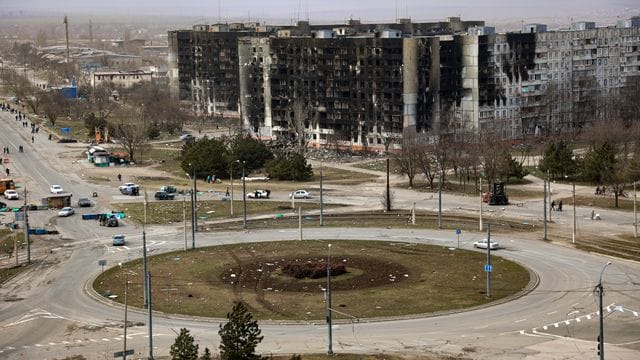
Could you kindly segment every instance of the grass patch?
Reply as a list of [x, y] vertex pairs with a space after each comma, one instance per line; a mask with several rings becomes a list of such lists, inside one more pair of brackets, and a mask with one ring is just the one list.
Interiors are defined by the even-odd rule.
[[[576, 195], [576, 206], [585, 206], [597, 208], [621, 210], [624, 211], [633, 211], [633, 193], [629, 193], [629, 197], [619, 197], [619, 206], [615, 208], [615, 200], [613, 196], [584, 196]], [[571, 206], [573, 206], [573, 200], [571, 196], [566, 198], [556, 199], [556, 202], [561, 199], [563, 203], [563, 210]]]
[[[157, 224], [180, 223], [183, 221], [183, 205], [185, 208], [185, 216], [189, 222], [191, 218], [191, 205], [189, 199], [183, 202], [182, 200], [166, 201], [153, 201], [148, 203], [147, 214], [147, 224]], [[247, 216], [272, 214], [277, 218], [279, 214], [292, 213], [291, 202], [260, 201], [260, 200], [255, 201], [247, 200]], [[205, 201], [198, 201], [198, 220], [213, 220], [226, 218], [230, 217], [230, 201], [209, 200]], [[119, 211], [124, 211], [126, 216], [135, 222], [142, 223], [144, 219], [144, 204], [141, 202], [123, 203], [112, 204], [112, 209]], [[303, 212], [311, 210], [319, 210], [319, 204], [315, 203], [296, 201], [296, 208], [301, 207]], [[241, 200], [234, 200], [234, 217], [242, 217], [243, 203]], [[324, 208], [334, 208], [338, 205], [326, 205], [325, 203]]]
[[[306, 261], [325, 261], [330, 242], [333, 262], [345, 264], [348, 272], [351, 265], [364, 272], [361, 276], [332, 278], [334, 306], [342, 312], [360, 318], [395, 316], [436, 312], [487, 304], [483, 267], [486, 255], [482, 252], [449, 249], [443, 247], [409, 243], [374, 241], [335, 241], [273, 242], [218, 246], [163, 254], [149, 258], [148, 265], [153, 277], [154, 308], [162, 312], [224, 318], [236, 300], [244, 301], [257, 320], [273, 319], [322, 320], [326, 316], [322, 289], [326, 283], [324, 277], [316, 281], [275, 278], [272, 274], [291, 259]], [[104, 296], [117, 295], [116, 301], [124, 302], [124, 271], [130, 271], [129, 305], [142, 307], [142, 261], [136, 260], [121, 267], [111, 268], [99, 276], [93, 285], [96, 291]], [[493, 300], [504, 298], [523, 290], [531, 280], [528, 271], [517, 264], [495, 256], [493, 260], [492, 287]], [[171, 293], [161, 289], [177, 289]]]
[[[378, 176], [361, 172], [328, 167], [323, 167], [323, 182], [347, 185], [350, 184], [358, 184], [373, 181], [378, 178]], [[300, 184], [310, 183], [319, 184], [320, 176], [320, 169], [318, 167], [313, 169], [314, 173], [312, 178], [305, 182], [301, 182]]]
[[[0, 254], [12, 255], [14, 251], [14, 238], [11, 232], [7, 229], [0, 229]], [[18, 251], [23, 250], [26, 244], [24, 237], [24, 232], [20, 231], [16, 231], [15, 236], [17, 243], [18, 247]]]
[[[436, 355], [391, 355], [387, 353], [383, 354], [341, 354], [330, 355], [324, 354], [301, 354], [299, 359], [304, 360], [325, 360], [329, 359], [348, 360], [454, 360], [450, 357], [444, 357]], [[278, 360], [290, 360], [293, 358], [288, 355], [274, 355], [269, 357], [269, 359]], [[455, 358], [458, 359], [467, 359], [465, 358]]]
[[9, 279], [18, 274], [24, 271], [28, 268], [28, 266], [20, 265], [22, 266], [17, 266], [9, 268], [0, 268], [0, 284], [2, 284]]
[[[323, 214], [323, 225], [327, 227], [355, 227], [368, 228], [373, 227], [377, 228], [438, 229], [438, 213], [430, 212], [416, 212], [416, 225], [411, 224], [408, 211], [393, 211], [389, 213], [381, 211], [373, 212], [363, 212], [339, 214]], [[492, 232], [500, 233], [513, 232], [530, 232], [537, 231], [542, 224], [541, 222], [524, 222], [520, 220], [498, 219], [484, 219], [485, 224], [491, 224]], [[288, 214], [280, 218], [274, 218], [254, 220], [248, 220], [248, 227], [252, 229], [272, 229], [281, 228], [285, 229], [296, 228], [298, 224], [298, 215]], [[478, 230], [478, 217], [462, 215], [443, 214], [442, 229], [459, 230], [474, 232]], [[207, 230], [236, 230], [242, 227], [242, 221], [230, 222], [207, 224]], [[319, 227], [319, 214], [313, 215], [303, 215], [303, 227]]]

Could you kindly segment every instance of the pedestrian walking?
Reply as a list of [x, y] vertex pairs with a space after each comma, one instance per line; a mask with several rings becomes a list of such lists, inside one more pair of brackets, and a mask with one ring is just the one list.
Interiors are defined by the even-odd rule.
[[121, 182], [122, 177], [120, 173], [118, 173], [117, 176], [118, 182]]
[[558, 203], [558, 211], [560, 211], [561, 213], [562, 209], [562, 201], [561, 199]]
[[6, 168], [6, 176], [9, 176], [10, 174], [10, 169], [8, 168]]
[[31, 138], [32, 143], [34, 143], [35, 139], [33, 135]]
[[556, 203], [557, 202], [553, 201], [551, 203], [551, 210], [554, 211], [556, 210]]

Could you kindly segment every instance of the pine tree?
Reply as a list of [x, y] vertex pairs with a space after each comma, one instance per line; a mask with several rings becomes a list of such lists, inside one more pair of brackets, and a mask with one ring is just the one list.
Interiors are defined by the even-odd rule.
[[174, 343], [171, 347], [170, 351], [171, 359], [174, 360], [198, 360], [198, 345], [194, 343], [194, 338], [190, 334], [188, 329], [182, 328]]
[[255, 347], [262, 341], [263, 337], [256, 321], [252, 319], [252, 315], [247, 309], [242, 302], [238, 302], [234, 306], [231, 313], [227, 314], [228, 323], [220, 326], [219, 334], [221, 338], [220, 351], [220, 358], [223, 360], [237, 360], [260, 359], [262, 358], [255, 354]]
[[212, 360], [211, 354], [210, 350], [206, 347], [205, 346], [204, 352], [200, 358], [200, 360]]

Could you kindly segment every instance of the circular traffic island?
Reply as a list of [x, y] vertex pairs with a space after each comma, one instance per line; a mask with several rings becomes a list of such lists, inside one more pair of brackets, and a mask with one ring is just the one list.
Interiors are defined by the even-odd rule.
[[[473, 307], [514, 295], [526, 290], [531, 280], [528, 270], [515, 263], [496, 256], [492, 256], [491, 299], [486, 298], [486, 253], [421, 244], [383, 241], [310, 241], [306, 240], [225, 245], [163, 254], [148, 258], [148, 266], [151, 276], [153, 310], [169, 313], [224, 318], [236, 301], [245, 302], [255, 318], [263, 320], [320, 320], [325, 318], [329, 267], [332, 303], [338, 317], [368, 318], [416, 315]], [[143, 307], [142, 264], [141, 259], [105, 271], [93, 282], [96, 292], [115, 301], [124, 303], [124, 288], [128, 278], [127, 298], [130, 306]]]

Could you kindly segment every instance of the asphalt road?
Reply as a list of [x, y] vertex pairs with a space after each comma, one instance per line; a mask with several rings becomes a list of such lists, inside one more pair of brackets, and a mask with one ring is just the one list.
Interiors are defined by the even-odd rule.
[[[539, 276], [539, 285], [527, 295], [509, 302], [458, 313], [402, 319], [349, 322], [343, 317], [333, 328], [333, 350], [338, 353], [360, 353], [394, 352], [418, 354], [432, 352], [476, 359], [573, 359], [596, 358], [595, 341], [598, 331], [597, 303], [593, 291], [606, 261], [613, 261], [604, 274], [607, 359], [638, 359], [640, 351], [640, 309], [640, 264], [613, 259], [535, 240], [497, 237], [504, 248], [496, 254], [523, 263]], [[0, 359], [50, 359], [82, 354], [88, 359], [112, 358], [113, 352], [122, 350], [123, 308], [98, 299], [86, 288], [101, 270], [97, 260], [106, 259], [109, 267], [141, 256], [141, 229], [131, 226], [110, 230], [76, 216], [58, 220], [53, 212], [33, 214], [33, 222], [56, 222], [62, 236], [38, 244], [33, 255], [41, 259], [33, 270], [19, 276], [0, 289]], [[98, 207], [106, 207], [110, 198], [117, 190], [86, 183], [77, 175], [75, 157], [79, 148], [47, 143], [46, 134], [39, 133], [34, 144], [26, 143], [24, 153], [11, 158], [18, 182], [26, 184], [34, 196], [46, 196], [49, 184], [57, 183], [77, 194], [87, 194], [97, 189], [100, 193]], [[327, 328], [325, 323], [300, 323], [290, 324], [263, 322], [261, 328], [265, 337], [258, 350], [267, 353], [294, 353], [325, 352], [327, 348]], [[456, 246], [455, 234], [440, 231], [387, 229], [304, 229], [305, 239], [368, 239], [386, 241], [406, 241]], [[179, 328], [189, 328], [202, 349], [206, 346], [215, 351], [219, 343], [217, 332], [219, 320], [169, 317], [154, 313], [153, 322], [154, 354], [166, 356]], [[298, 238], [297, 229], [285, 230], [198, 234], [197, 246]], [[156, 226], [147, 229], [148, 250], [150, 254], [184, 248], [182, 227]], [[141, 357], [149, 353], [145, 313], [130, 309], [129, 321], [139, 325], [128, 329], [128, 345]], [[32, 136], [5, 113], [0, 113], [0, 142], [18, 146], [20, 140]], [[446, 211], [472, 211], [474, 200], [446, 196]], [[110, 236], [117, 231], [127, 234], [128, 246], [116, 248], [110, 246]], [[518, 217], [539, 216], [541, 208], [523, 208], [514, 212]], [[462, 245], [467, 248], [484, 234], [462, 234]], [[369, 206], [380, 203], [377, 196], [370, 199], [353, 199], [354, 205]], [[423, 195], [401, 196], [405, 202]], [[617, 227], [615, 219], [608, 223], [608, 229]], [[45, 256], [38, 248], [50, 250]], [[423, 208], [430, 207], [426, 198]]]

